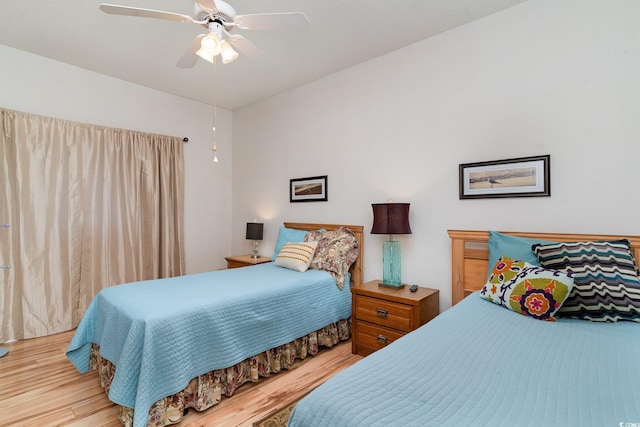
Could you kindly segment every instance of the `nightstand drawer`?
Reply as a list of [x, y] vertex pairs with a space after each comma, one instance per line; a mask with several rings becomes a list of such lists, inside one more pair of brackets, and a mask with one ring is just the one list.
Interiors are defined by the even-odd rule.
[[356, 319], [362, 320], [379, 325], [408, 332], [416, 328], [412, 324], [412, 306], [365, 296], [357, 296], [358, 302], [356, 308]]
[[384, 347], [394, 341], [406, 334], [394, 330], [377, 325], [356, 321], [358, 322], [357, 329], [357, 335], [356, 339], [359, 345], [361, 345], [374, 351]]

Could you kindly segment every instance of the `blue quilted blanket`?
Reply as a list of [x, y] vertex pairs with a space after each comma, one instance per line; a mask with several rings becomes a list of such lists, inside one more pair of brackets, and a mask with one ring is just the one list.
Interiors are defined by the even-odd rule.
[[100, 344], [100, 354], [117, 367], [109, 392], [109, 400], [134, 409], [134, 423], [136, 427], [146, 425], [150, 406], [160, 399], [182, 390], [191, 379], [212, 370], [229, 367], [251, 356], [286, 343], [351, 315], [351, 292], [347, 286], [341, 292], [328, 272], [312, 270], [302, 273], [274, 266], [269, 263], [256, 266], [125, 284], [102, 290], [93, 300], [83, 317], [67, 350], [67, 356], [81, 373], [88, 371], [91, 343]]
[[640, 324], [632, 322], [604, 323], [573, 319], [560, 319], [556, 322], [547, 322], [520, 315], [480, 298], [478, 294], [472, 294], [427, 324], [337, 374], [309, 394], [297, 404], [289, 420], [289, 427], [420, 427], [433, 426], [576, 427], [636, 425], [640, 420]]

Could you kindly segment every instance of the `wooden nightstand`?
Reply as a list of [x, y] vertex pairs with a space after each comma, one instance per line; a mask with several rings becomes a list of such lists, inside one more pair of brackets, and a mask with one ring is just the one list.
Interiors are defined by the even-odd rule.
[[425, 324], [439, 314], [439, 290], [421, 287], [415, 292], [410, 292], [408, 286], [398, 290], [379, 286], [380, 279], [352, 287], [352, 353], [366, 356], [387, 345], [395, 340]]
[[271, 262], [271, 257], [261, 256], [258, 258], [252, 258], [251, 255], [239, 255], [235, 256], [224, 257], [227, 262], [227, 269], [245, 267], [264, 263]]

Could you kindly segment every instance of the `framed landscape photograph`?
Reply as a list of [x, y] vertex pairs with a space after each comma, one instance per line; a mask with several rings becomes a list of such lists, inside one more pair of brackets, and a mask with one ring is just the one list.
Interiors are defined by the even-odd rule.
[[315, 176], [317, 177], [299, 178], [290, 180], [290, 202], [328, 201], [327, 192], [327, 176]]
[[473, 163], [459, 164], [459, 199], [484, 198], [524, 197], [545, 196], [550, 196], [550, 155], [537, 156]]

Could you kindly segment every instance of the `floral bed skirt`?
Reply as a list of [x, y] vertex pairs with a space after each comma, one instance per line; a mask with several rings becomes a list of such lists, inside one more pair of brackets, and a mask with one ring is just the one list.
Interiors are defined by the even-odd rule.
[[[248, 381], [257, 382], [260, 377], [267, 377], [282, 370], [291, 368], [296, 359], [303, 359], [318, 352], [320, 346], [331, 347], [339, 342], [350, 338], [351, 318], [334, 323], [296, 340], [248, 358], [236, 365], [226, 368], [208, 372], [191, 380], [185, 389], [171, 396], [166, 397], [156, 402], [150, 410], [148, 425], [154, 427], [165, 426], [178, 423], [182, 420], [185, 409], [192, 408], [198, 411], [202, 411], [218, 403], [223, 396], [231, 397], [237, 388]], [[112, 363], [100, 356], [98, 344], [93, 344], [90, 361], [90, 369], [98, 369], [101, 385], [108, 393], [116, 368]], [[133, 427], [133, 409], [120, 406], [120, 420], [127, 427]]]

